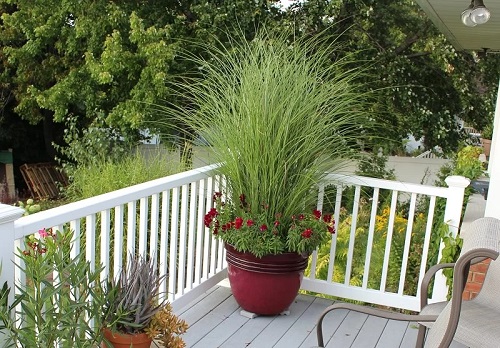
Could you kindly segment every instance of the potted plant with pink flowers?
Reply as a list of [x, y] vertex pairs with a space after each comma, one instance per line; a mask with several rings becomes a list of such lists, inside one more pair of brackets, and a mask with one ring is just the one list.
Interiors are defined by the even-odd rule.
[[203, 77], [196, 79], [184, 79], [175, 86], [177, 92], [190, 100], [187, 107], [165, 107], [163, 111], [170, 126], [174, 121], [208, 143], [212, 152], [211, 156], [222, 164], [216, 169], [221, 178], [221, 192], [216, 193], [205, 217], [205, 225], [217, 237], [225, 242], [230, 284], [236, 299], [243, 309], [258, 314], [274, 315], [288, 308], [296, 296], [310, 253], [328, 240], [335, 231], [333, 216], [317, 210], [317, 186], [329, 172], [337, 171], [359, 152], [359, 138], [368, 139], [367, 133], [373, 116], [367, 104], [369, 97], [355, 83], [361, 72], [351, 57], [333, 60], [336, 44], [328, 44], [326, 38], [316, 37], [292, 40], [285, 34], [272, 34], [262, 31], [252, 40], [236, 42], [229, 48], [208, 48], [208, 58], [191, 58], [200, 68]]

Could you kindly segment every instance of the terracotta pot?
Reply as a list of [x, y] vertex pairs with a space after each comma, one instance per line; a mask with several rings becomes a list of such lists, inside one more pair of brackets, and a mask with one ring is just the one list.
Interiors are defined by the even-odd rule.
[[[112, 332], [108, 329], [104, 329], [103, 333], [105, 339], [111, 343], [112, 347], [119, 348], [151, 348], [152, 340], [147, 334], [143, 333], [133, 335], [129, 334], [124, 334], [116, 332]], [[108, 346], [104, 341], [101, 346], [103, 348], [108, 348]]]
[[308, 258], [296, 253], [285, 253], [277, 255], [268, 255], [261, 258], [256, 258], [253, 254], [238, 252], [230, 245], [226, 244], [226, 258], [228, 265], [228, 275], [233, 295], [239, 305], [246, 311], [261, 315], [275, 315], [287, 310], [296, 297], [302, 281], [304, 270], [307, 266]]

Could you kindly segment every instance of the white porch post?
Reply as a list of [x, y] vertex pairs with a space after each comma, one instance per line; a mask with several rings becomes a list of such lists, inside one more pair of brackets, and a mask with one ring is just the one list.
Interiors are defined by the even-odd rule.
[[[464, 197], [465, 188], [470, 185], [470, 180], [461, 176], [450, 176], [445, 179], [445, 181], [448, 186], [449, 193], [448, 194], [444, 216], [444, 222], [448, 224], [451, 236], [456, 237], [458, 232], [462, 210]], [[442, 273], [442, 269], [436, 273], [435, 278], [431, 302], [438, 302], [446, 300], [448, 291], [448, 287], [446, 284], [446, 278]], [[438, 257], [438, 262], [441, 260], [444, 243], [441, 241]]]
[[[0, 289], [6, 281], [11, 289], [9, 296], [9, 304], [12, 304], [14, 300], [15, 280], [14, 249], [15, 234], [14, 229], [14, 221], [20, 218], [23, 214], [24, 210], [20, 208], [4, 204], [0, 204], [0, 260], [1, 264], [0, 283]], [[5, 337], [0, 332], [0, 345], [4, 344]]]
[[494, 217], [500, 219], [500, 158], [497, 157], [500, 156], [500, 84], [499, 80], [499, 89], [497, 93], [497, 97], [494, 117], [492, 142], [488, 168], [488, 173], [490, 177], [488, 195], [485, 211], [485, 216]]

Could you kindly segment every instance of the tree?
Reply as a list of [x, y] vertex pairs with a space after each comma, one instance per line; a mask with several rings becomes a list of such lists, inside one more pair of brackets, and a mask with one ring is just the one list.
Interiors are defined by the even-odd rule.
[[372, 67], [370, 79], [379, 83], [369, 85], [382, 91], [377, 110], [385, 113], [387, 128], [386, 139], [403, 139], [409, 132], [417, 138], [424, 137], [426, 147], [431, 148], [439, 144], [445, 151], [452, 151], [456, 149], [461, 138], [458, 122], [458, 118], [480, 129], [485, 125], [485, 115], [492, 115], [492, 98], [495, 93], [498, 82], [486, 73], [493, 67], [494, 71], [498, 71], [500, 59], [488, 55], [487, 59], [477, 53], [457, 52], [436, 29], [419, 6], [409, 0], [390, 1], [356, 0], [333, 1], [319, 0], [294, 3], [289, 12], [289, 21], [295, 23], [298, 30], [305, 33], [311, 33], [324, 30], [330, 31], [335, 35], [341, 35], [338, 39], [344, 43], [344, 52], [334, 52], [337, 56], [356, 51], [366, 62], [370, 62]]
[[47, 149], [53, 158], [54, 152], [50, 145], [58, 136], [53, 133], [53, 123], [63, 123], [69, 116], [78, 118], [79, 127], [86, 127], [96, 118], [105, 119], [107, 126], [116, 128], [126, 135], [133, 134], [143, 126], [144, 121], [155, 118], [150, 105], [171, 99], [166, 82], [194, 68], [179, 58], [179, 51], [191, 49], [190, 40], [213, 40], [217, 38], [224, 42], [228, 30], [242, 30], [250, 37], [262, 21], [279, 16], [280, 12], [273, 1], [216, 1], [182, 0], [157, 1], [57, 0], [38, 1], [26, 0], [2, 0], [0, 4], [2, 19], [0, 28], [1, 56], [4, 72], [1, 78], [2, 87], [12, 97], [14, 108], [10, 111], [33, 124], [43, 123]]

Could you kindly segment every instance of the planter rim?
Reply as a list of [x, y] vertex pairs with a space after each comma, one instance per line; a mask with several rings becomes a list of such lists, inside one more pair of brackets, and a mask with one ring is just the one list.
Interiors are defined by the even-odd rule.
[[302, 271], [307, 267], [308, 261], [308, 256], [306, 257], [297, 253], [289, 252], [273, 255], [266, 255], [261, 258], [258, 258], [253, 254], [246, 252], [238, 252], [232, 245], [225, 243], [226, 253], [226, 259], [227, 263], [245, 270], [258, 273], [273, 274], [287, 274], [296, 271]]

